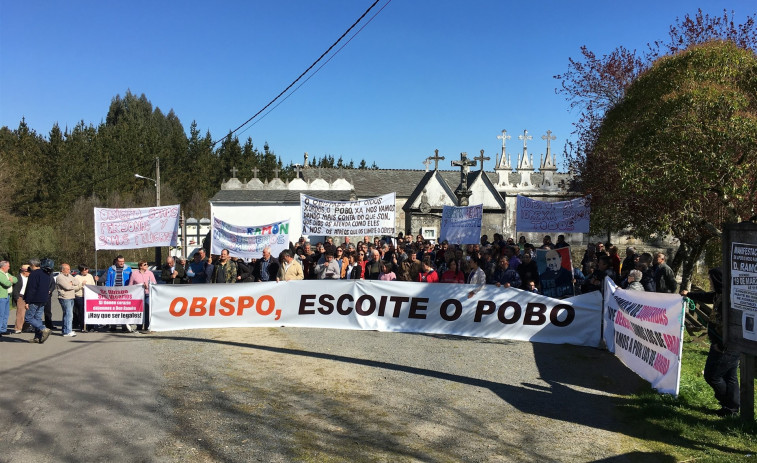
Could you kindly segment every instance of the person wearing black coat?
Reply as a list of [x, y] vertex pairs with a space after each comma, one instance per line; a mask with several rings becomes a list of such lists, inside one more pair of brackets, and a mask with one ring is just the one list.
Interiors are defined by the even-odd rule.
[[279, 270], [279, 263], [277, 259], [271, 256], [271, 248], [267, 245], [263, 251], [263, 256], [255, 262], [252, 273], [253, 275], [254, 281], [258, 282], [275, 281]]

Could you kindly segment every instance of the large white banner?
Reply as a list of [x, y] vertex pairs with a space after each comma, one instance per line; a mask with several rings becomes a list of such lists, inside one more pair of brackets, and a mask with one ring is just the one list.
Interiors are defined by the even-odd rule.
[[85, 324], [143, 324], [144, 291], [144, 287], [140, 285], [109, 287], [90, 285], [85, 285], [84, 290], [85, 314]]
[[179, 219], [180, 218], [179, 205], [170, 206], [122, 209], [94, 208], [95, 234], [95, 250], [110, 250], [173, 246], [177, 245]]
[[328, 235], [343, 236], [376, 235], [387, 235], [391, 236], [395, 234], [395, 192], [385, 195], [369, 199], [354, 201], [330, 201], [316, 198], [300, 193], [302, 217], [302, 234], [324, 236]]
[[451, 244], [479, 244], [481, 240], [481, 230], [482, 224], [483, 204], [465, 207], [443, 206], [440, 235], [439, 242], [446, 240]]
[[587, 298], [558, 300], [513, 288], [484, 287], [470, 300], [466, 294], [474, 288], [470, 285], [435, 283], [394, 282], [354, 280], [319, 281], [301, 280], [299, 281], [205, 285], [151, 285], [151, 329], [158, 331], [204, 328], [241, 327], [305, 327], [431, 333], [552, 343], [563, 343], [598, 347], [600, 336], [601, 303]]
[[624, 290], [616, 286], [610, 278], [605, 278], [604, 289], [605, 318], [604, 337], [609, 351], [614, 352], [623, 363], [640, 376], [651, 383], [652, 387], [660, 392], [678, 395], [679, 389], [684, 315], [683, 300], [681, 295], [640, 291]]
[[589, 233], [590, 197], [583, 197], [568, 201], [552, 202], [545, 202], [531, 199], [524, 196], [517, 195], [516, 230], [522, 232], [538, 232], [543, 233], [550, 232]]
[[277, 257], [284, 250], [288, 249], [289, 243], [289, 220], [256, 226], [243, 226], [233, 225], [214, 217], [212, 227], [211, 254], [220, 255], [223, 249], [229, 249], [231, 255], [237, 257], [248, 259], [253, 258], [260, 258], [265, 247], [270, 246], [272, 256]]

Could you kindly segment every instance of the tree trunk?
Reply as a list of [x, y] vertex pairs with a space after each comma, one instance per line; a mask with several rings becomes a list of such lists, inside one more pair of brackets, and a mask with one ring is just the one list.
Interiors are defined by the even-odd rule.
[[671, 268], [676, 275], [685, 261], [690, 252], [690, 248], [689, 244], [679, 237], [680, 243], [675, 255], [672, 259], [668, 259], [668, 264]]
[[689, 246], [689, 250], [683, 263], [682, 280], [680, 289], [690, 290], [692, 278], [696, 264], [705, 248], [707, 243], [712, 237], [700, 237], [698, 242], [693, 243]]

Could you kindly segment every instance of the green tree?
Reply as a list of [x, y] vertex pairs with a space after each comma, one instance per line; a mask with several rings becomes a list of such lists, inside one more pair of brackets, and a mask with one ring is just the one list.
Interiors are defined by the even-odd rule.
[[[587, 165], [601, 166], [601, 170], [593, 174], [586, 172], [582, 176], [585, 191], [593, 195], [593, 210], [611, 210], [616, 221], [629, 226], [640, 236], [671, 233], [683, 244], [683, 285], [688, 286], [695, 263], [709, 240], [719, 236], [723, 222], [735, 222], [752, 217], [757, 206], [757, 57], [753, 51], [740, 48], [733, 43], [717, 41], [691, 47], [684, 52], [659, 59], [628, 88], [622, 101], [607, 112], [599, 130], [595, 147], [587, 156]], [[611, 179], [614, 187], [607, 189], [607, 179]]]

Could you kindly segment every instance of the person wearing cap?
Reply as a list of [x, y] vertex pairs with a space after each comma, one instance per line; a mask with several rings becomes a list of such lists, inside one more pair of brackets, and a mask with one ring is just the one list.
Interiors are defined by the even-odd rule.
[[10, 312], [10, 297], [12, 294], [12, 286], [19, 280], [9, 272], [10, 268], [10, 263], [7, 261], [0, 261], [0, 336], [7, 334], [11, 334], [7, 328], [7, 324]]
[[15, 329], [13, 334], [18, 334], [22, 332], [27, 308], [27, 303], [25, 302], [24, 295], [30, 272], [30, 267], [28, 263], [21, 266], [17, 281], [13, 286], [12, 293], [12, 299], [16, 309]]
[[740, 406], [740, 391], [738, 377], [738, 369], [740, 357], [740, 352], [731, 349], [724, 343], [722, 314], [724, 309], [722, 296], [723, 290], [723, 276], [721, 268], [714, 268], [709, 271], [709, 275], [712, 291], [706, 292], [689, 292], [683, 289], [680, 294], [696, 302], [712, 303], [713, 308], [709, 318], [708, 327], [708, 337], [711, 343], [704, 370], [704, 379], [711, 387], [721, 407], [715, 414], [722, 417], [738, 415]]
[[51, 275], [52, 271], [51, 265], [46, 265], [44, 269], [41, 267], [41, 263], [39, 259], [31, 259], [29, 262], [31, 270], [25, 293], [25, 300], [28, 304], [28, 308], [25, 317], [25, 321], [32, 325], [35, 330], [35, 336], [30, 342], [42, 344], [47, 340], [52, 330], [44, 325], [42, 321], [45, 305], [49, 298], [50, 285], [55, 283]]

